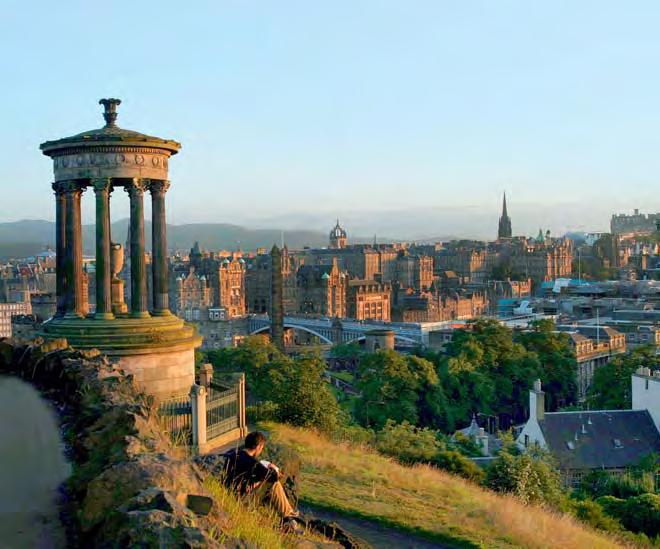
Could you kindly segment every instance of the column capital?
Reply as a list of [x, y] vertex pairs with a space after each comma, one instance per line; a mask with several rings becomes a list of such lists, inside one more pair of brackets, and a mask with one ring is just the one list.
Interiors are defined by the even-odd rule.
[[167, 180], [150, 180], [149, 185], [149, 189], [152, 195], [157, 194], [165, 194], [170, 186], [170, 182]]
[[96, 194], [107, 192], [111, 192], [112, 188], [112, 178], [107, 177], [105, 178], [93, 178], [89, 181], [94, 190]]
[[64, 182], [60, 181], [56, 181], [51, 184], [53, 190], [56, 195], [60, 195], [63, 194], [64, 190]]
[[56, 183], [59, 187], [59, 192], [66, 193], [78, 194], [82, 194], [85, 190], [85, 186], [79, 182], [75, 180], [70, 180], [66, 181], [61, 181]]
[[75, 180], [64, 180], [62, 181], [57, 181], [52, 183], [52, 188], [56, 195], [77, 191], [83, 192], [86, 187], [79, 182]]
[[124, 189], [130, 196], [142, 196], [147, 189], [149, 185], [149, 180], [141, 178], [132, 178], [129, 182], [125, 184]]

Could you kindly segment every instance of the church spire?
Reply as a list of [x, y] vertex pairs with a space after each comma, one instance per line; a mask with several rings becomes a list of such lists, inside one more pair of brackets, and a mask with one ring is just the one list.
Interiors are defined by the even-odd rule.
[[506, 192], [504, 192], [503, 197], [502, 209], [502, 213], [499, 220], [498, 233], [498, 239], [508, 239], [512, 237], [511, 219], [508, 215], [507, 209], [506, 196]]

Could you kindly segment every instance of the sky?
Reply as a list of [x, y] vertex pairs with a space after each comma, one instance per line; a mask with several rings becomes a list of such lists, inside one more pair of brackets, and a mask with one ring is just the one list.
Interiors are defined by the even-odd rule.
[[[540, 226], [558, 233], [568, 230], [606, 230], [612, 212], [660, 211], [660, 70], [660, 3], [653, 1], [444, 1], [334, 0], [330, 2], [290, 1], [46, 1], [0, 0], [0, 187], [6, 191], [0, 205], [0, 221], [54, 218], [51, 161], [39, 152], [39, 143], [103, 126], [99, 97], [121, 97], [118, 126], [180, 141], [184, 148], [171, 162], [168, 216], [171, 223], [222, 222], [258, 227], [330, 229], [338, 216], [350, 234], [414, 237], [446, 235], [494, 237], [502, 193], [506, 191], [515, 234], [536, 234]], [[128, 198], [113, 195], [113, 219], [127, 216]], [[84, 216], [93, 222], [93, 198], [85, 196]]]

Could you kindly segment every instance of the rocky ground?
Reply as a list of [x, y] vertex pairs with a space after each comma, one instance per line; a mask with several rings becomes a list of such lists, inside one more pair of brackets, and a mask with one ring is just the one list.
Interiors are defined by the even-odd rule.
[[[211, 471], [198, 465], [185, 453], [173, 447], [169, 437], [161, 428], [153, 401], [135, 389], [131, 378], [96, 351], [83, 352], [69, 349], [65, 341], [38, 342], [28, 346], [16, 346], [7, 341], [0, 341], [0, 373], [10, 374], [27, 381], [59, 409], [64, 441], [72, 471], [64, 487], [65, 500], [62, 510], [68, 546], [105, 548], [144, 547], [190, 548], [195, 547], [249, 547], [244, 542], [229, 535], [229, 517], [205, 489], [204, 478]], [[361, 547], [358, 542], [342, 532], [341, 528], [318, 522], [309, 526], [334, 538], [336, 542], [323, 542], [319, 536], [298, 541], [299, 547]]]

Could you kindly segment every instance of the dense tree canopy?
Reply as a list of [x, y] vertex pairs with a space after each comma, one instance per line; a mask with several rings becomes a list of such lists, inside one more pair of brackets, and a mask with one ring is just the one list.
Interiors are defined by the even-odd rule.
[[590, 409], [628, 409], [632, 406], [631, 383], [631, 375], [641, 366], [645, 366], [655, 370], [660, 369], [660, 355], [655, 354], [655, 349], [651, 347], [641, 347], [626, 355], [618, 356], [596, 370], [587, 395]]
[[475, 412], [491, 415], [509, 416], [514, 422], [527, 419], [528, 391], [535, 379], [540, 378], [548, 389], [548, 409], [552, 410], [574, 402], [576, 390], [575, 358], [566, 335], [554, 332], [554, 325], [550, 322], [541, 322], [534, 325], [532, 330], [515, 335], [510, 329], [491, 320], [479, 320], [472, 325], [471, 330], [456, 331], [444, 354], [422, 351], [418, 353], [434, 363], [446, 399], [445, 406], [446, 428], [452, 430], [455, 424], [466, 424]]
[[257, 400], [275, 403], [275, 419], [296, 425], [308, 427], [316, 427], [325, 431], [332, 431], [339, 420], [340, 412], [336, 399], [323, 379], [325, 363], [317, 353], [304, 354], [293, 358], [285, 355], [262, 337], [248, 338], [236, 348], [228, 348], [209, 352], [207, 357], [217, 370], [243, 371], [246, 375], [247, 385], [252, 396]]
[[426, 360], [417, 356], [404, 356], [394, 351], [384, 350], [362, 357], [358, 367], [358, 388], [361, 393], [361, 398], [357, 400], [355, 407], [356, 418], [364, 425], [381, 429], [389, 418], [398, 423], [407, 421], [415, 425], [436, 427], [440, 423], [445, 412], [444, 407], [445, 397], [433, 364]]

